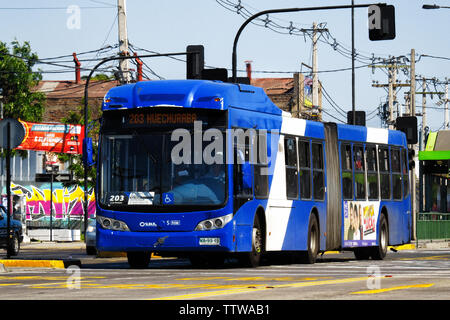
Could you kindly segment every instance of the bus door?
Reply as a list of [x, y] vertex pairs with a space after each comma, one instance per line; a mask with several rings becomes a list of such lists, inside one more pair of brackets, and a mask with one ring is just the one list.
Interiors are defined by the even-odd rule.
[[341, 188], [339, 157], [339, 151], [337, 135], [337, 125], [334, 123], [324, 123], [325, 134], [326, 168], [327, 207], [326, 230], [326, 250], [331, 250], [341, 248], [342, 207]]
[[245, 145], [240, 145], [237, 143], [233, 143], [233, 151], [234, 161], [233, 168], [234, 202], [234, 213], [244, 204], [249, 201], [253, 199], [253, 182], [251, 166], [250, 159], [250, 146], [247, 142]]

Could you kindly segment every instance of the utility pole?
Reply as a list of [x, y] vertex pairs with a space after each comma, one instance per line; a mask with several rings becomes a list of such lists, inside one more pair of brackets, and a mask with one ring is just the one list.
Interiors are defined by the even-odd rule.
[[294, 104], [295, 110], [291, 111], [294, 115], [294, 117], [301, 118], [302, 118], [302, 114], [304, 106], [303, 107], [304, 101], [304, 75], [300, 73], [294, 73]]
[[[129, 56], [128, 47], [127, 27], [126, 16], [126, 0], [118, 0], [118, 24], [119, 46], [119, 50], [120, 50], [119, 54], [122, 56]], [[129, 59], [124, 59], [119, 61], [119, 69], [121, 73], [122, 77], [121, 78], [121, 82], [126, 83], [130, 83], [129, 63]]]
[[351, 30], [352, 56], [352, 115], [353, 123], [351, 124], [355, 125], [356, 123], [356, 112], [355, 87], [355, 46], [354, 25], [354, 0], [352, 0], [351, 3], [352, 8], [351, 9]]
[[[416, 240], [417, 219], [416, 208], [416, 173], [417, 163], [416, 159], [418, 154], [417, 149], [417, 144], [409, 146], [414, 150], [414, 167], [411, 171], [410, 179], [411, 183], [411, 205], [412, 225], [411, 236], [412, 240]], [[410, 95], [409, 99], [410, 113], [411, 116], [416, 116], [415, 107], [415, 95], [416, 91], [415, 76], [415, 48], [411, 49], [410, 72]], [[419, 171], [419, 178], [421, 182], [422, 178]]]
[[445, 87], [445, 96], [444, 113], [445, 111], [444, 120], [444, 130], [448, 130], [449, 128], [449, 116], [448, 101], [449, 103], [448, 94], [448, 82], [446, 82]]
[[313, 108], [317, 108], [319, 104], [318, 103], [318, 95], [319, 89], [318, 72], [317, 74], [318, 69], [317, 44], [317, 25], [315, 21], [313, 24], [313, 51], [312, 56], [313, 60], [312, 71], [313, 82], [312, 93], [312, 102]]
[[422, 89], [423, 90], [422, 95], [422, 144], [425, 148], [426, 139], [425, 138], [425, 129], [427, 124], [426, 109], [426, 80], [427, 79], [423, 78]]
[[394, 119], [393, 111], [394, 107], [394, 87], [396, 83], [395, 78], [396, 80], [396, 72], [395, 67], [389, 67], [389, 74], [388, 93], [388, 97], [389, 117], [389, 129], [393, 129]]
[[380, 84], [376, 83], [372, 84], [372, 87], [380, 87], [388, 89], [388, 98], [389, 116], [388, 121], [389, 129], [393, 129], [394, 122], [394, 117], [393, 113], [394, 107], [394, 103], [396, 100], [396, 89], [399, 87], [410, 87], [410, 84], [401, 83], [396, 81], [396, 70], [400, 68], [406, 68], [410, 66], [406, 65], [402, 65], [398, 64], [394, 56], [387, 64], [369, 66], [372, 68], [384, 68], [388, 70], [388, 84]]
[[411, 116], [415, 116], [415, 94], [416, 90], [415, 79], [415, 49], [411, 49], [410, 76], [410, 112]]

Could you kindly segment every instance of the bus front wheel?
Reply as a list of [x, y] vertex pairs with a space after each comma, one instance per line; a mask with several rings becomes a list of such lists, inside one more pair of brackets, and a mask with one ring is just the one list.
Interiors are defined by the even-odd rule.
[[148, 252], [144, 251], [142, 252], [127, 252], [127, 256], [128, 262], [131, 268], [135, 268], [140, 269], [147, 268], [151, 258], [151, 252]]
[[263, 234], [260, 222], [258, 216], [255, 216], [254, 224], [252, 231], [252, 251], [243, 253], [240, 256], [240, 261], [243, 266], [250, 267], [258, 267], [260, 263], [261, 257], [264, 249]]

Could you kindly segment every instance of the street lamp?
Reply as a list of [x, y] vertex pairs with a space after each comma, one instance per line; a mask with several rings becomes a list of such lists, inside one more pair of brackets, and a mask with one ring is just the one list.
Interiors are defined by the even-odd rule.
[[450, 8], [449, 6], [440, 6], [433, 4], [435, 5], [431, 5], [425, 4], [422, 6], [422, 9], [435, 9], [446, 8]]

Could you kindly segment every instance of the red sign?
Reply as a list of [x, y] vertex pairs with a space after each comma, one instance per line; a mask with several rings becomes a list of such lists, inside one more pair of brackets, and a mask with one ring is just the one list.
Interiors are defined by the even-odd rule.
[[44, 151], [56, 153], [82, 154], [82, 144], [84, 136], [84, 126], [58, 123], [35, 123], [20, 121], [25, 129], [25, 137], [20, 145], [16, 149]]

